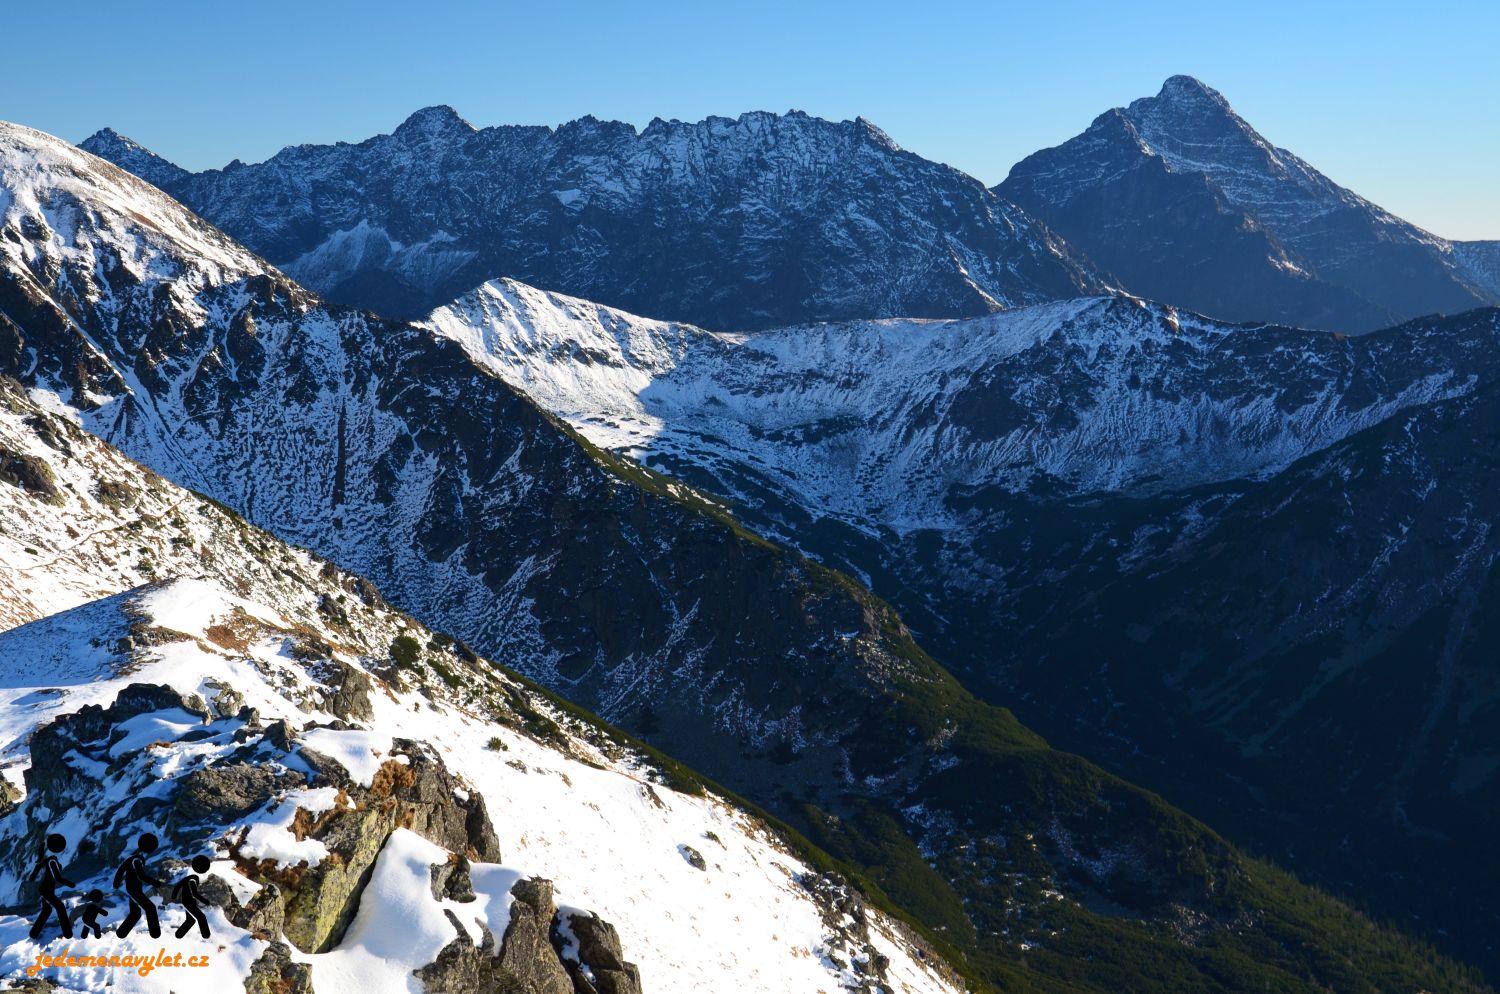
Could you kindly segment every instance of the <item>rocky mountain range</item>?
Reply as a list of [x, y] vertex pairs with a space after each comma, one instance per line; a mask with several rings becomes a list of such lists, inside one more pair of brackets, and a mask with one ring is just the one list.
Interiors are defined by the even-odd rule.
[[[33, 570], [53, 562], [27, 529], [66, 534], [66, 494], [42, 449], [64, 452], [86, 431], [275, 534], [375, 580], [393, 604], [643, 735], [794, 824], [810, 864], [838, 865], [870, 902], [910, 921], [918, 936], [980, 988], [1065, 991], [1144, 986], [1169, 990], [1376, 990], [1388, 982], [1438, 989], [1483, 989], [1478, 976], [1367, 920], [1244, 853], [1158, 798], [1048, 745], [1003, 709], [972, 698], [914, 642], [896, 612], [853, 581], [747, 531], [717, 503], [679, 482], [602, 451], [432, 330], [326, 304], [160, 192], [101, 160], [34, 131], [7, 125], [0, 129], [0, 370], [25, 386], [10, 404], [39, 439], [12, 443], [5, 454], [6, 536]], [[416, 656], [457, 693], [470, 683], [454, 661], [468, 651], [421, 631], [405, 642], [387, 630], [370, 643], [397, 665]], [[459, 921], [448, 969], [482, 973], [508, 952]], [[134, 538], [107, 566], [122, 580], [171, 577]], [[594, 908], [620, 932], [624, 952], [649, 984], [650, 966], [623, 916], [598, 902]], [[459, 735], [430, 727], [423, 735], [391, 718], [381, 732], [434, 747]], [[159, 627], [205, 639], [228, 607]], [[426, 878], [438, 852], [402, 835], [399, 852]], [[198, 717], [231, 764], [251, 742]], [[135, 712], [129, 683], [105, 724], [127, 724], [162, 709]], [[278, 546], [251, 538], [245, 553], [293, 574]], [[43, 621], [19, 656], [65, 639]], [[535, 945], [539, 962], [572, 963], [564, 942]], [[70, 739], [93, 751], [115, 734], [103, 726]], [[267, 764], [295, 772], [290, 749], [271, 741]], [[524, 901], [542, 923], [553, 906], [537, 889]], [[372, 757], [350, 746], [334, 750], [362, 769]], [[436, 889], [437, 913], [452, 911], [458, 896]], [[853, 899], [832, 882], [826, 899], [845, 909]], [[314, 716], [308, 734], [348, 731]], [[427, 755], [393, 739], [381, 754]], [[174, 547], [171, 519], [148, 532]], [[701, 786], [702, 780], [661, 758], [658, 766]]]
[[1173, 76], [1156, 95], [1101, 114], [1086, 131], [1058, 147], [1037, 152], [1014, 166], [996, 192], [1028, 209], [1133, 292], [1230, 321], [1267, 322], [1348, 332], [1372, 330], [1416, 317], [1500, 303], [1493, 270], [1477, 259], [1486, 249], [1445, 240], [1396, 217], [1332, 181], [1292, 153], [1271, 144], [1238, 115], [1220, 93], [1189, 76]]
[[630, 125], [586, 118], [557, 127], [472, 127], [447, 106], [419, 110], [393, 132], [360, 143], [288, 148], [264, 163], [189, 174], [110, 130], [95, 134], [82, 147], [148, 179], [319, 294], [395, 317], [416, 317], [495, 276], [508, 276], [641, 312], [670, 316], [717, 328], [760, 328], [806, 320], [885, 315], [976, 315], [1007, 306], [1098, 291], [1104, 285], [1088, 264], [1074, 257], [1044, 226], [962, 173], [906, 152], [867, 120], [829, 122], [798, 113], [756, 113], [692, 123], [658, 120], [640, 132]]
[[1404, 221], [1328, 179], [1308, 163], [1262, 137], [1215, 91], [1192, 77], [1175, 76], [1156, 95], [1107, 112], [1069, 143], [1028, 156], [995, 189], [901, 149], [869, 121], [833, 123], [795, 112], [653, 123], [645, 129], [587, 118], [557, 127], [472, 127], [447, 106], [420, 110], [393, 132], [352, 145], [288, 147], [264, 163], [189, 173], [107, 127], [82, 145], [162, 188], [310, 288], [331, 299], [412, 319], [493, 278], [508, 278], [637, 313], [724, 331], [756, 330], [826, 320], [896, 317], [960, 317], [1117, 288], [1233, 322], [1258, 322], [1350, 332], [1371, 330], [1421, 316], [1500, 304], [1494, 243], [1449, 241]]
[[1361, 894], [1381, 911], [1489, 963], [1495, 926], [1480, 866], [1492, 860], [1486, 835], [1500, 816], [1500, 766], [1487, 723], [1500, 700], [1485, 672], [1498, 647], [1484, 613], [1496, 560], [1488, 415], [1500, 378], [1500, 310], [1426, 319], [1362, 336], [1226, 324], [1125, 297], [1083, 299], [954, 322], [854, 322], [735, 336], [658, 322], [502, 280], [434, 312], [428, 324], [575, 426], [586, 438], [720, 497], [749, 525], [862, 578], [899, 608], [925, 644], [990, 699], [1013, 702], [1053, 740], [1098, 757], [1339, 890]]

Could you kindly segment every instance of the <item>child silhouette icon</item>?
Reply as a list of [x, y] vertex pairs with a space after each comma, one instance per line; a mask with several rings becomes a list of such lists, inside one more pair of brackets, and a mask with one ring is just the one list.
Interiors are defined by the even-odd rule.
[[85, 896], [85, 903], [81, 910], [81, 936], [86, 937], [92, 934], [95, 938], [102, 937], [103, 928], [99, 921], [99, 916], [105, 913], [106, 909], [102, 903], [103, 895], [99, 888], [89, 890]]

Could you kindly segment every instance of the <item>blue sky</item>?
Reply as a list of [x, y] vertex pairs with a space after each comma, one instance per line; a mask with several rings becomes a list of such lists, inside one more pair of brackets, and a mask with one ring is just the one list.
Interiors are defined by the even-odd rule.
[[1078, 133], [1100, 111], [1155, 92], [1171, 73], [1191, 73], [1218, 89], [1269, 139], [1300, 154], [1337, 181], [1438, 234], [1456, 238], [1500, 238], [1500, 2], [1234, 3], [926, 2], [595, 3], [312, 1], [270, 3], [90, 0], [7, 8], [0, 115], [76, 141], [108, 124], [191, 169], [264, 159], [285, 144], [354, 140], [391, 129], [417, 107], [446, 102], [475, 124], [556, 124], [588, 113], [632, 122], [794, 108], [838, 120], [863, 114], [913, 151], [998, 183], [1017, 159]]

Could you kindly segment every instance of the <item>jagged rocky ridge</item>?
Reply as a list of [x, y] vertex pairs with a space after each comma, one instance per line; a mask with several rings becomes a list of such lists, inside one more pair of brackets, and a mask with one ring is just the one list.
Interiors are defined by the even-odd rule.
[[1039, 151], [1016, 165], [995, 191], [1025, 207], [1133, 292], [1231, 321], [1264, 321], [1340, 331], [1363, 331], [1438, 312], [1453, 313], [1500, 301], [1500, 290], [1463, 243], [1452, 243], [1404, 221], [1334, 183], [1296, 155], [1269, 143], [1235, 112], [1222, 95], [1189, 76], [1173, 76], [1156, 95], [1101, 114], [1086, 131], [1058, 147]]
[[1356, 337], [1217, 322], [1123, 297], [1048, 304], [970, 321], [855, 323], [734, 336], [657, 322], [500, 281], [435, 312], [429, 323], [595, 440], [724, 498], [754, 526], [863, 576], [917, 624], [923, 641], [995, 700], [1020, 700], [1055, 739], [1100, 756], [1325, 881], [1487, 963], [1494, 921], [1478, 867], [1493, 859], [1485, 838], [1500, 809], [1490, 717], [1500, 700], [1481, 673], [1496, 647], [1482, 612], [1495, 559], [1489, 524], [1495, 516], [1485, 417], [1500, 379], [1500, 311], [1480, 310]]
[[1024, 990], [1111, 989], [1169, 975], [1168, 989], [1200, 989], [1210, 976], [1226, 990], [1369, 988], [1378, 974], [1472, 987], [1458, 970], [1241, 854], [1174, 808], [1042, 742], [1005, 711], [976, 702], [915, 645], [896, 614], [850, 580], [758, 539], [688, 488], [599, 453], [429, 331], [326, 306], [167, 198], [102, 161], [26, 129], [7, 128], [1, 307], [9, 318], [4, 362], [39, 398], [141, 458], [278, 530], [373, 575], [394, 600], [646, 735], [788, 818], [916, 921], [977, 980]]
[[[93, 883], [108, 893], [113, 865], [142, 830], [163, 839], [153, 873], [176, 880], [193, 854], [216, 859], [202, 889], [212, 903], [211, 969], [191, 980], [216, 990], [339, 992], [524, 990], [563, 994], [699, 989], [727, 981], [744, 990], [954, 991], [931, 948], [802, 857], [764, 821], [643, 755], [620, 736], [390, 608], [370, 584], [256, 529], [209, 501], [166, 483], [0, 381], [0, 444], [28, 459], [53, 490], [0, 483], [5, 571], [28, 603], [60, 610], [0, 634], [0, 753], [7, 799], [0, 814], [0, 931], [7, 941], [0, 971], [19, 980], [38, 952], [85, 954], [155, 951], [146, 937], [39, 944], [26, 938], [29, 872], [43, 834], [58, 831], [71, 841], [63, 857], [80, 893]], [[93, 990], [99, 975], [63, 969], [44, 980]], [[182, 971], [159, 970], [140, 989], [182, 989]], [[124, 901], [113, 897], [108, 922], [118, 922]], [[182, 918], [172, 905], [162, 915], [169, 929]]]
[[868, 121], [829, 122], [798, 113], [756, 113], [692, 123], [658, 120], [639, 133], [629, 125], [586, 118], [560, 126], [474, 128], [445, 106], [416, 112], [394, 132], [352, 145], [290, 147], [262, 163], [188, 174], [109, 130], [89, 138], [82, 147], [152, 181], [301, 282], [329, 298], [399, 317], [417, 317], [487, 279], [506, 276], [642, 312], [718, 328], [758, 328], [806, 320], [898, 315], [963, 316], [1101, 289], [1101, 280], [1042, 226], [969, 176], [904, 151]]

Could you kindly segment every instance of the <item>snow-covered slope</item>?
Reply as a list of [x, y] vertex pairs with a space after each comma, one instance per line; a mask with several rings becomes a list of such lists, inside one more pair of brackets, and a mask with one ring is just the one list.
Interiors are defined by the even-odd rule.
[[639, 133], [629, 125], [586, 118], [559, 127], [472, 127], [447, 106], [420, 110], [393, 132], [357, 144], [288, 147], [266, 162], [189, 175], [169, 172], [158, 159], [112, 132], [100, 132], [82, 146], [159, 184], [210, 220], [326, 297], [412, 318], [488, 279], [506, 276], [648, 313], [718, 328], [757, 328], [808, 320], [912, 314], [944, 317], [1102, 290], [1100, 278], [1027, 214], [959, 172], [904, 151], [866, 120], [830, 122], [800, 114], [753, 113], [692, 123], [658, 120]]
[[966, 515], [954, 502], [963, 490], [988, 487], [1061, 496], [1106, 492], [1151, 493], [1270, 473], [1405, 408], [1464, 392], [1500, 371], [1494, 313], [1478, 315], [1460, 330], [1436, 321], [1354, 339], [1275, 328], [1230, 326], [1126, 298], [1087, 298], [955, 322], [893, 321], [822, 325], [735, 336], [643, 319], [507, 281], [495, 281], [434, 312], [428, 323], [600, 445], [676, 471], [695, 464], [691, 479], [743, 504], [760, 504], [767, 485], [811, 516], [833, 515], [864, 528], [907, 531], [960, 526]]
[[1058, 147], [1039, 151], [1016, 165], [997, 191], [1035, 214], [1137, 293], [1230, 320], [1258, 320], [1346, 331], [1365, 330], [1436, 312], [1452, 313], [1500, 301], [1494, 288], [1475, 278], [1460, 257], [1458, 246], [1404, 221], [1328, 179], [1299, 157], [1270, 143], [1233, 110], [1222, 95], [1189, 76], [1173, 76], [1156, 95], [1101, 114], [1086, 131]]
[[[630, 748], [386, 605], [366, 584], [249, 526], [202, 498], [175, 487], [9, 392], [0, 392], [0, 450], [24, 457], [47, 489], [0, 481], [7, 625], [44, 612], [49, 616], [0, 634], [0, 758], [7, 782], [31, 793], [0, 820], [0, 900], [14, 908], [40, 832], [62, 832], [81, 892], [92, 883], [109, 892], [110, 869], [97, 861], [143, 830], [169, 840], [161, 856], [179, 860], [206, 850], [241, 905], [277, 876], [255, 860], [317, 872], [329, 848], [287, 827], [296, 808], [326, 817], [334, 790], [291, 781], [313, 774], [307, 750], [335, 759], [356, 795], [393, 758], [441, 767], [486, 803], [502, 863], [470, 856], [471, 900], [440, 899], [427, 867], [452, 861], [449, 851], [405, 828], [374, 838], [380, 857], [346, 932], [322, 951], [298, 949], [295, 913], [289, 910], [285, 935], [231, 921], [233, 906], [213, 911], [209, 969], [200, 974], [164, 968], [142, 978], [82, 967], [45, 972], [62, 989], [182, 990], [184, 983], [224, 990], [241, 986], [272, 943], [283, 943], [320, 994], [422, 991], [414, 975], [454, 941], [482, 942], [476, 919], [498, 940], [505, 938], [516, 881], [538, 877], [554, 882], [559, 928], [566, 934], [569, 914], [597, 913], [616, 927], [627, 958], [639, 966], [645, 991], [700, 991], [721, 985], [773, 994], [878, 984], [887, 991], [953, 991], [904, 928], [855, 902], [836, 913], [831, 901], [848, 895], [809, 868], [766, 824], [710, 793], [683, 794]], [[38, 727], [140, 693], [139, 685], [171, 689], [203, 712], [183, 712], [163, 689], [153, 704], [122, 711], [107, 749], [112, 762], [90, 765], [88, 739], [80, 739], [69, 780], [53, 768], [33, 769]], [[245, 811], [186, 819], [184, 795], [232, 769], [258, 740], [254, 762], [287, 782]], [[34, 942], [20, 916], [0, 918], [6, 949], [0, 972], [17, 980], [39, 955], [155, 952], [148, 939]], [[271, 729], [284, 720], [296, 746], [273, 748]], [[400, 739], [423, 746], [409, 759]], [[460, 990], [429, 978], [427, 990]]]

